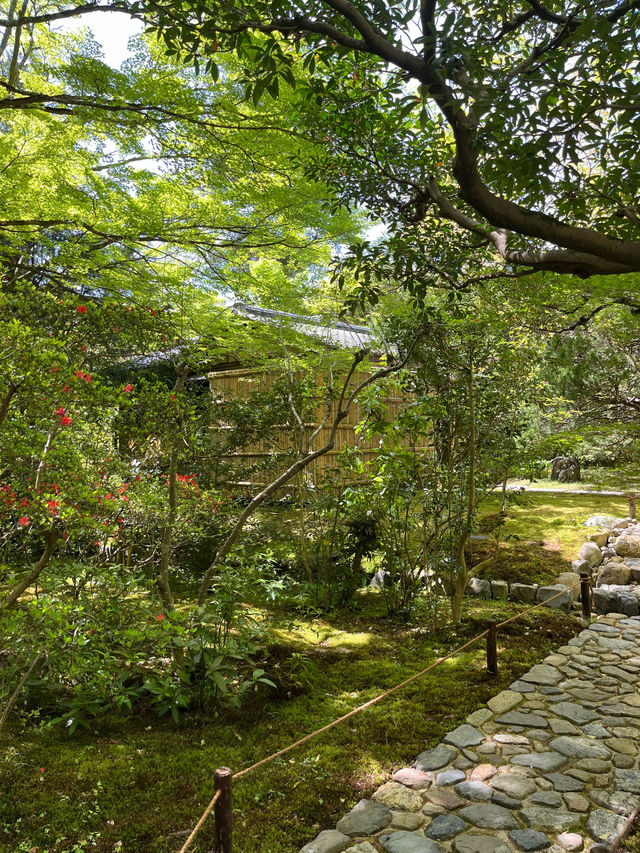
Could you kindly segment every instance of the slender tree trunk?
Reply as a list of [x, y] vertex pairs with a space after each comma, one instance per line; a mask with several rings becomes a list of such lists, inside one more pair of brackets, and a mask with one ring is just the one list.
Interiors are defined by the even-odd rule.
[[59, 535], [57, 530], [50, 530], [46, 535], [45, 546], [44, 551], [32, 570], [24, 579], [17, 584], [7, 597], [2, 607], [7, 609], [12, 607], [29, 586], [37, 580], [41, 572], [48, 564], [55, 549]]
[[462, 613], [462, 606], [464, 593], [468, 580], [468, 574], [464, 550], [468, 537], [468, 533], [464, 532], [457, 540], [455, 550], [456, 568], [455, 572], [453, 593], [451, 603], [451, 609], [452, 621], [456, 623], [460, 622]]
[[158, 584], [165, 611], [169, 613], [174, 610], [174, 603], [169, 580], [169, 567], [172, 548], [174, 531], [177, 515], [177, 473], [178, 451], [178, 440], [176, 436], [173, 448], [172, 448], [168, 478], [169, 500], [169, 508], [165, 523], [161, 545], [160, 559], [158, 575]]
[[16, 688], [7, 701], [5, 707], [0, 716], [0, 731], [1, 731], [9, 715], [19, 696], [21, 691], [35, 667], [44, 658], [44, 652], [39, 652], [21, 678]]
[[313, 577], [309, 561], [306, 534], [303, 487], [302, 485], [303, 481], [302, 475], [300, 472], [297, 479], [299, 507], [300, 539], [301, 555], [307, 582], [312, 583]]

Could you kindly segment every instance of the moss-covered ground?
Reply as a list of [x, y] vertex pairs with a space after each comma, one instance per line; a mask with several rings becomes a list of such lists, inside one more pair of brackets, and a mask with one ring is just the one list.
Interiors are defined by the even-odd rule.
[[[61, 731], [12, 719], [2, 734], [0, 757], [0, 852], [5, 853], [175, 853], [213, 794], [213, 769], [224, 764], [238, 771], [381, 693], [484, 629], [487, 620], [524, 610], [516, 604], [466, 599], [463, 623], [429, 632], [419, 624], [398, 624], [385, 619], [381, 595], [362, 593], [354, 608], [301, 618], [273, 607], [261, 607], [261, 617], [268, 626], [270, 667], [280, 672], [278, 693], [264, 689], [239, 709], [222, 711], [216, 716], [186, 714], [179, 723], [146, 715], [98, 720], [92, 731], [79, 731], [70, 739]], [[499, 676], [487, 675], [482, 641], [382, 702], [239, 781], [234, 789], [236, 853], [294, 853], [321, 828], [329, 827], [362, 796], [369, 795], [388, 773], [414, 760], [416, 755], [463, 721], [467, 715], [579, 630], [577, 622], [556, 612], [537, 611], [507, 626], [499, 635]], [[572, 558], [585, 534], [581, 526], [587, 515], [597, 512], [619, 513], [624, 508], [614, 499], [536, 496], [529, 505], [511, 509], [505, 529], [521, 538], [506, 540], [504, 566], [518, 566], [525, 555], [517, 549], [534, 540], [527, 571], [539, 571], [546, 552], [563, 561]], [[193, 850], [202, 853], [213, 848], [212, 820], [206, 823]]]

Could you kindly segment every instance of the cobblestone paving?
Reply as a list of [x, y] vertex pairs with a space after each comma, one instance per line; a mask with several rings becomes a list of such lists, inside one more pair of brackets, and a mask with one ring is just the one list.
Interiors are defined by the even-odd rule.
[[640, 618], [611, 613], [596, 621], [498, 695], [468, 717], [466, 723], [446, 735], [439, 745], [420, 754], [412, 767], [401, 769], [375, 792], [371, 800], [362, 800], [330, 830], [325, 830], [302, 849], [301, 853], [492, 853], [588, 851], [597, 844], [611, 844], [640, 802]]

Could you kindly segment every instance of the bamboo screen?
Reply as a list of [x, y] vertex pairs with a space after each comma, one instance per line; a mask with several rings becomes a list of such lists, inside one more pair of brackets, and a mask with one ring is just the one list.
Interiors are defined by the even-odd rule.
[[[338, 457], [345, 448], [357, 446], [359, 457], [365, 464], [374, 457], [379, 447], [379, 437], [368, 440], [356, 435], [356, 427], [364, 416], [357, 400], [338, 428], [334, 448], [311, 463], [304, 471], [304, 478], [307, 486], [318, 485], [329, 476], [345, 483], [345, 471], [338, 463]], [[276, 381], [275, 374], [248, 368], [238, 368], [218, 371], [209, 374], [210, 388], [217, 399], [246, 399], [253, 391], [270, 389]], [[276, 454], [291, 453], [291, 463], [295, 458], [295, 433], [288, 424], [274, 429], [269, 439], [246, 446], [240, 451], [223, 458], [228, 462], [243, 461], [247, 466], [265, 461]], [[411, 394], [402, 390], [399, 386], [392, 386], [383, 400], [386, 420], [392, 420], [412, 398]], [[328, 441], [331, 427], [331, 417], [314, 440], [311, 449], [319, 448]], [[315, 421], [304, 423], [308, 437], [321, 421], [325, 411], [323, 407], [316, 412]], [[258, 475], [254, 480], [235, 483], [246, 487], [264, 486], [264, 475]], [[281, 470], [270, 471], [269, 481], [287, 468], [283, 463]], [[367, 377], [366, 372], [358, 375], [358, 382]]]

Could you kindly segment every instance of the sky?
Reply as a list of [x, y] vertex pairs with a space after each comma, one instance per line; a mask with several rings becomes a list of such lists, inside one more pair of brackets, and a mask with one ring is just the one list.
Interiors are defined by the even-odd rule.
[[143, 23], [133, 20], [126, 14], [114, 12], [99, 12], [83, 16], [77, 19], [63, 22], [57, 28], [64, 31], [71, 32], [86, 28], [90, 29], [94, 37], [102, 46], [106, 63], [115, 68], [119, 68], [121, 64], [129, 55], [128, 46], [129, 37], [139, 34], [143, 29]]

